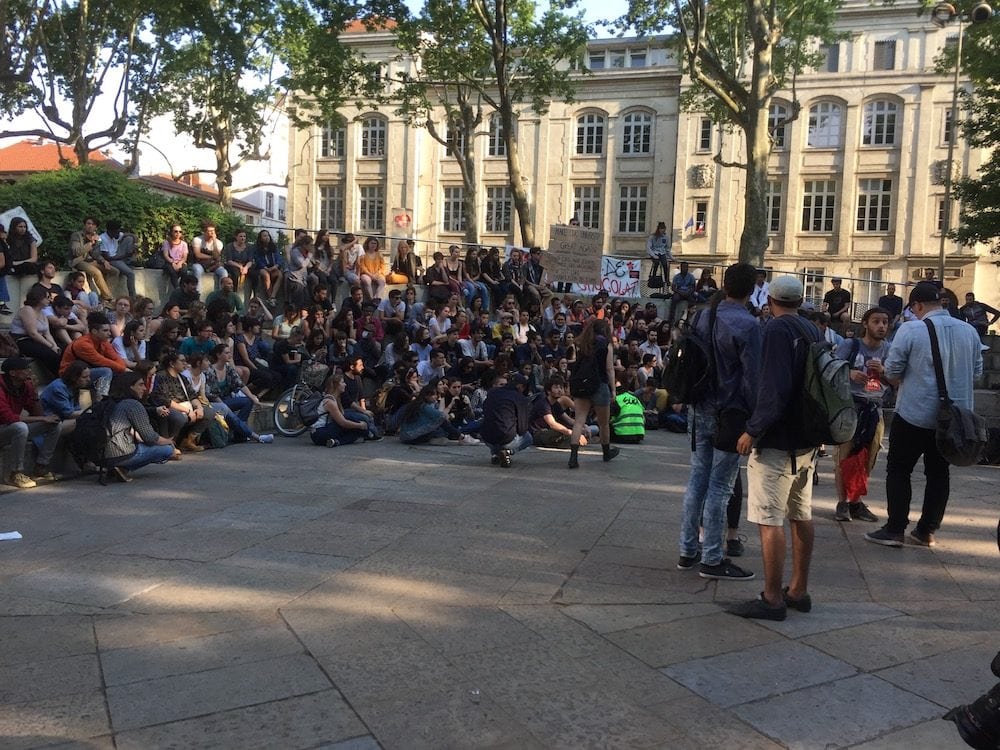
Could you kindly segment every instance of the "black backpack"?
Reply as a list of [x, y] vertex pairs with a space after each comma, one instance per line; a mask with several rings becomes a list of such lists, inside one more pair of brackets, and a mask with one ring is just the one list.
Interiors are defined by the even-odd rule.
[[685, 324], [678, 339], [671, 347], [668, 353], [663, 376], [663, 382], [671, 398], [677, 402], [689, 405], [696, 405], [704, 400], [715, 380], [714, 331], [717, 314], [717, 305], [712, 305], [709, 310], [709, 330], [707, 336], [697, 330], [697, 323], [702, 313], [698, 313], [689, 324]]
[[600, 385], [600, 376], [595, 355], [579, 358], [573, 365], [569, 380], [570, 395], [579, 398], [589, 398], [595, 393]]
[[82, 469], [87, 462], [99, 468], [98, 479], [104, 485], [104, 471], [119, 461], [112, 459], [107, 459], [106, 454], [111, 434], [110, 418], [116, 402], [109, 398], [105, 398], [83, 411], [77, 419], [75, 428], [69, 439], [69, 451], [76, 462]]

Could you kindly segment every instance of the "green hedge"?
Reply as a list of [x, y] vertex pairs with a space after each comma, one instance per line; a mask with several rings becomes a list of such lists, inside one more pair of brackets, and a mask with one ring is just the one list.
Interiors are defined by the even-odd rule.
[[12, 184], [0, 185], [0, 213], [21, 205], [45, 241], [39, 248], [40, 257], [53, 259], [63, 268], [67, 264], [69, 235], [82, 227], [83, 218], [88, 215], [96, 217], [102, 229], [107, 220], [116, 218], [137, 236], [140, 258], [146, 258], [157, 249], [165, 238], [168, 226], [176, 222], [184, 227], [187, 239], [201, 233], [202, 222], [210, 220], [217, 224], [219, 237], [229, 239], [238, 228], [246, 228], [239, 215], [224, 210], [217, 205], [186, 197], [169, 197], [153, 192], [142, 184], [108, 168], [93, 166], [84, 166], [39, 173]]

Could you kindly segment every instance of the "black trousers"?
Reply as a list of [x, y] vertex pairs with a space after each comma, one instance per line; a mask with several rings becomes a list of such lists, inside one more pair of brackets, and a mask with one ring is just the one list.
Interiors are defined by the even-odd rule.
[[922, 532], [933, 533], [940, 527], [949, 498], [950, 486], [949, 465], [939, 453], [935, 443], [935, 430], [914, 426], [897, 415], [893, 418], [890, 430], [890, 445], [887, 458], [887, 476], [886, 485], [888, 520], [885, 528], [892, 533], [903, 533], [909, 522], [909, 514], [912, 498], [911, 474], [919, 458], [923, 455], [924, 473], [926, 478], [922, 511], [916, 527]]

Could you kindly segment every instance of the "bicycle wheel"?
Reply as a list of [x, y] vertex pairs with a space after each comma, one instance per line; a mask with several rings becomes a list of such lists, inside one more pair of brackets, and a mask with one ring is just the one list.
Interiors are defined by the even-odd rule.
[[303, 434], [307, 430], [307, 426], [303, 423], [299, 414], [298, 405], [307, 393], [298, 385], [282, 393], [275, 403], [273, 409], [273, 418], [276, 430], [284, 436], [293, 437]]

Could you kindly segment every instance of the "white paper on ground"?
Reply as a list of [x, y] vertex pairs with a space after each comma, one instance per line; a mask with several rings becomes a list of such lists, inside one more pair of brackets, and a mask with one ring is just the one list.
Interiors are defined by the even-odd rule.
[[0, 532], [0, 541], [13, 540], [18, 540], [22, 539], [22, 535], [16, 531], [9, 532]]

